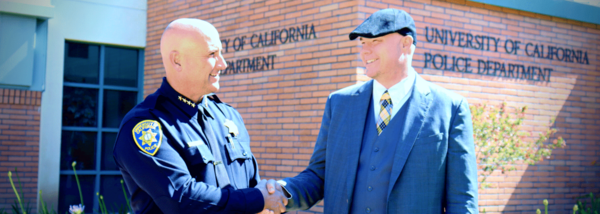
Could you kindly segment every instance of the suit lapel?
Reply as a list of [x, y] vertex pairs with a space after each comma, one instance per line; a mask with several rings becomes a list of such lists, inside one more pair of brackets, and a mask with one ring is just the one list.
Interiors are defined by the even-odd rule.
[[370, 100], [372, 97], [373, 79], [360, 86], [354, 93], [353, 92], [346, 103], [349, 106], [341, 107], [346, 111], [339, 115], [344, 115], [342, 126], [342, 129], [346, 129], [340, 133], [346, 134], [339, 137], [344, 140], [338, 141], [347, 144], [342, 147], [345, 148], [345, 152], [343, 156], [345, 159], [340, 162], [346, 164], [342, 167], [346, 167], [347, 171], [346, 191], [348, 198], [352, 198], [353, 190], [355, 184], [356, 176], [364, 130], [364, 125], [367, 118]]
[[426, 116], [431, 103], [430, 89], [426, 82], [415, 72], [416, 77], [411, 96], [406, 104], [408, 104], [408, 110], [404, 124], [404, 128], [401, 132], [401, 136], [397, 145], [390, 179], [387, 198], [389, 198], [393, 187], [398, 179], [400, 174], [402, 171], [415, 142], [416, 138], [421, 130]]

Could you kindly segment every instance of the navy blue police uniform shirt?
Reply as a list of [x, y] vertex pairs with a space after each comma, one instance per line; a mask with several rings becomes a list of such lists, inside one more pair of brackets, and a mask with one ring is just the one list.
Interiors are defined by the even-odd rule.
[[[126, 185], [131, 195], [131, 206], [136, 213], [257, 213], [263, 210], [264, 200], [259, 189], [253, 188], [260, 180], [257, 163], [250, 150], [249, 136], [239, 113], [232, 107], [222, 102], [214, 95], [206, 96], [197, 104], [175, 91], [164, 78], [160, 88], [126, 114], [121, 124], [113, 152], [114, 158], [123, 176]], [[218, 145], [230, 185], [222, 186], [215, 173], [215, 156], [211, 151], [210, 145]], [[214, 134], [208, 137], [204, 130], [210, 124]], [[216, 139], [217, 142], [210, 142], [206, 139]]]

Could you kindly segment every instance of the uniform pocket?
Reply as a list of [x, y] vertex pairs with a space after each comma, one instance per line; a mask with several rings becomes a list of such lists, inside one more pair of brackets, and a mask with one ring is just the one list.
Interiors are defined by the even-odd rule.
[[250, 151], [246, 151], [246, 150], [241, 144], [238, 138], [232, 137], [228, 137], [228, 143], [225, 145], [228, 153], [229, 159], [232, 162], [236, 160], [244, 160], [251, 159], [252, 155]]
[[[191, 163], [194, 165], [200, 163], [208, 164], [210, 162], [214, 162], [215, 159], [210, 149], [204, 142], [200, 141], [196, 141], [192, 143], [187, 144], [191, 147], [188, 148], [188, 152], [192, 155], [189, 156], [192, 157]], [[197, 157], [199, 153], [200, 157]]]

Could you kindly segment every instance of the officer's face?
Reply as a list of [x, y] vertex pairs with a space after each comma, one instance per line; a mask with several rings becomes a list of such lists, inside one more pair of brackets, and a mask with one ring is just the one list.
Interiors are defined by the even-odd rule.
[[188, 65], [183, 67], [187, 69], [185, 72], [187, 80], [192, 83], [188, 85], [195, 91], [199, 92], [203, 95], [217, 92], [219, 89], [219, 75], [221, 71], [226, 69], [227, 65], [221, 53], [222, 47], [219, 36], [216, 30], [212, 31], [208, 30], [194, 39], [194, 47], [187, 50], [189, 52], [185, 57], [189, 59], [186, 61]]
[[395, 73], [401, 70], [401, 62], [400, 58], [402, 55], [401, 40], [403, 36], [397, 33], [393, 33], [374, 38], [359, 37], [362, 45], [360, 53], [361, 58], [366, 68], [366, 75], [381, 82]]

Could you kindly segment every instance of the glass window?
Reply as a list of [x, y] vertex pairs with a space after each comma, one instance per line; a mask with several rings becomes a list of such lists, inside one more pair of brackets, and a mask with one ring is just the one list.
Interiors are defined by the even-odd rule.
[[72, 163], [76, 160], [76, 170], [91, 170], [95, 169], [95, 165], [96, 159], [95, 154], [97, 134], [96, 132], [62, 131], [61, 156], [61, 170], [72, 170]]
[[143, 89], [143, 84], [139, 83], [143, 64], [140, 59], [144, 50], [138, 49], [89, 44], [66, 41], [65, 46], [65, 55], [62, 120], [61, 158], [59, 198], [59, 213], [67, 213], [70, 205], [80, 204], [80, 198], [71, 164], [74, 162], [81, 185], [86, 213], [98, 213], [100, 209], [97, 194], [103, 195], [109, 213], [126, 213], [127, 209], [125, 198], [121, 185], [122, 176], [113, 158], [112, 153], [119, 126], [126, 113], [130, 110], [139, 102], [138, 98]]
[[[77, 184], [76, 180], [74, 175], [61, 175], [60, 178], [59, 192], [60, 194], [59, 200], [58, 213], [68, 213], [69, 207], [71, 205], [76, 205], [81, 204], [81, 201]], [[95, 176], [91, 175], [78, 175], [78, 177], [80, 184], [86, 213], [93, 213], [93, 210], [92, 210], [95, 199], [94, 186]]]
[[134, 107], [137, 103], [137, 92], [120, 91], [112, 90], [104, 90], [103, 117], [103, 127], [111, 127], [118, 128], [121, 121], [127, 112]]
[[84, 83], [93, 83], [98, 84], [99, 76], [100, 47], [97, 45], [93, 45], [80, 43], [70, 42], [66, 42], [65, 47], [64, 79], [65, 82]]
[[118, 133], [103, 133], [102, 138], [102, 153], [101, 166], [101, 170], [118, 170], [118, 168], [113, 158], [113, 150], [117, 134]]
[[97, 123], [98, 91], [97, 89], [82, 88], [70, 87], [65, 86], [63, 89], [63, 118], [62, 122], [63, 126], [96, 126]]
[[105, 64], [104, 82], [106, 85], [110, 85], [127, 86], [136, 87], [138, 83], [138, 50], [134, 49], [130, 49], [110, 47], [106, 47]]

